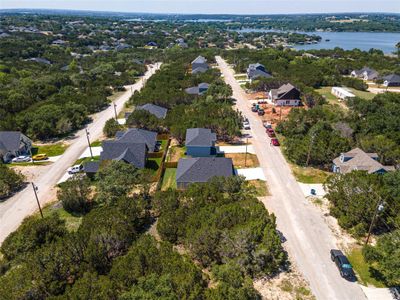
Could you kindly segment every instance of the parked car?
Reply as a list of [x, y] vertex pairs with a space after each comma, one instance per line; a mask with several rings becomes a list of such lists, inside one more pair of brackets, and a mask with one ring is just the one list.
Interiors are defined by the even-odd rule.
[[258, 111], [258, 115], [263, 116], [265, 113], [266, 112], [262, 109], [259, 109]]
[[265, 104], [268, 102], [264, 99], [260, 100], [258, 100], [257, 103], [260, 104]]
[[43, 160], [47, 160], [48, 158], [47, 154], [36, 154], [38, 155], [34, 155], [32, 158], [32, 160], [37, 161]]
[[69, 168], [68, 170], [68, 174], [75, 174], [80, 172], [83, 171], [83, 165], [81, 164], [79, 165], [75, 165]]
[[14, 158], [13, 157], [12, 162], [16, 163], [14, 162], [29, 162], [31, 161], [31, 157], [27, 156], [19, 156]]
[[263, 125], [265, 128], [272, 128], [272, 124], [269, 122], [264, 122]]
[[334, 249], [331, 249], [330, 252], [331, 256], [331, 260], [335, 263], [339, 270], [340, 274], [343, 278], [352, 279], [356, 276], [355, 275], [351, 265], [347, 258], [342, 252], [342, 251]]
[[266, 131], [268, 136], [271, 138], [272, 138], [276, 136], [274, 130], [272, 129], [267, 129]]
[[271, 140], [271, 144], [274, 146], [280, 146], [280, 144], [278, 140], [279, 139], [273, 138]]
[[249, 123], [247, 122], [243, 122], [243, 128], [246, 130], [250, 130], [251, 128]]
[[252, 112], [258, 112], [258, 107], [254, 105], [253, 105], [251, 109]]

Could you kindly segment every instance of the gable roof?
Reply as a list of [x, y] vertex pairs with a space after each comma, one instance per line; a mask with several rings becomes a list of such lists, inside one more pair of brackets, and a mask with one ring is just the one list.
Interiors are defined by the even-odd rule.
[[202, 56], [198, 56], [197, 58], [193, 60], [191, 64], [206, 64], [207, 62], [207, 60]]
[[362, 170], [366, 171], [370, 174], [383, 170], [387, 171], [394, 170], [394, 166], [385, 166], [380, 163], [376, 160], [378, 157], [377, 153], [367, 153], [359, 148], [355, 148], [346, 153], [342, 153], [343, 156], [349, 160], [342, 162], [341, 156], [334, 159], [333, 162], [336, 166], [340, 168], [340, 173], [348, 173], [354, 170]]
[[1, 150], [10, 151], [16, 151], [20, 148], [21, 134], [20, 132], [14, 131], [0, 131], [0, 148]]
[[206, 66], [199, 66], [201, 67], [196, 67], [196, 68], [192, 70], [192, 74], [204, 73], [209, 70], [208, 69]]
[[228, 158], [218, 157], [199, 157], [193, 158], [179, 159], [177, 168], [176, 179], [177, 182], [187, 183], [188, 182], [194, 183], [195, 182], [206, 182], [215, 176], [221, 176], [228, 177], [233, 175], [233, 166], [232, 159]]
[[185, 89], [185, 92], [188, 94], [195, 95], [199, 95], [203, 93], [209, 88], [209, 84], [207, 83], [201, 83], [197, 86], [191, 87]]
[[400, 75], [395, 74], [392, 74], [388, 75], [382, 78], [385, 80], [389, 82], [400, 82]]
[[265, 66], [259, 63], [254, 63], [256, 64], [249, 64], [248, 69], [252, 69], [265, 70]]
[[98, 161], [90, 161], [84, 164], [84, 172], [87, 173], [97, 173], [97, 170], [98, 172], [100, 166], [100, 162]]
[[138, 143], [115, 141], [103, 141], [102, 146], [103, 150], [100, 155], [100, 160], [108, 160], [125, 161], [125, 162], [133, 165], [138, 168], [144, 168], [146, 161], [146, 151], [147, 147], [145, 143]]
[[210, 147], [214, 145], [214, 143], [216, 140], [216, 134], [212, 133], [210, 129], [202, 128], [190, 128], [186, 130], [186, 134], [185, 145], [189, 146]]
[[136, 109], [141, 110], [145, 110], [152, 114], [158, 118], [160, 119], [164, 119], [166, 116], [168, 111], [169, 110], [165, 108], [160, 106], [155, 105], [151, 103], [148, 103], [141, 106], [137, 106]]
[[135, 128], [131, 128], [124, 132], [122, 131], [117, 132], [116, 137], [117, 141], [121, 142], [136, 143], [144, 143], [147, 145], [148, 149], [150, 152], [154, 152], [155, 147], [157, 140], [157, 132], [154, 132], [142, 129]]
[[295, 91], [297, 95], [298, 93], [299, 95], [300, 91], [290, 83], [287, 83], [276, 89], [271, 90], [271, 93], [274, 99], [274, 100], [281, 99], [285, 99], [286, 96], [289, 95], [290, 92]]

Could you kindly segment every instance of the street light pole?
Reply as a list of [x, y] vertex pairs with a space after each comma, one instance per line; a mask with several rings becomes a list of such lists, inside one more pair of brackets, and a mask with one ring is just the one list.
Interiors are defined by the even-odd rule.
[[93, 155], [91, 146], [89, 136], [89, 131], [85, 128], [86, 135], [88, 144], [89, 146], [91, 158], [93, 159]]
[[245, 167], [247, 167], [247, 154], [248, 150], [247, 152], [248, 142], [248, 138], [246, 138], [246, 142], [245, 153]]
[[43, 218], [43, 214], [40, 204], [37, 194], [37, 189], [38, 189], [33, 182], [31, 182], [35, 196], [38, 207], [42, 218]]
[[365, 242], [365, 245], [369, 245], [368, 244], [372, 231], [377, 216], [379, 214], [377, 213], [383, 210], [384, 206], [380, 197], [379, 196], [378, 200], [374, 213], [373, 218], [372, 218], [368, 233], [367, 238]]
[[117, 112], [116, 107], [118, 106], [114, 103], [116, 102], [113, 102], [114, 112], [115, 116], [115, 120], [118, 121]]

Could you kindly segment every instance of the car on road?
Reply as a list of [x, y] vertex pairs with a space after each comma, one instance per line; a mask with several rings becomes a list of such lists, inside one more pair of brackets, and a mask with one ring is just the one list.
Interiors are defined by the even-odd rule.
[[251, 109], [252, 112], [258, 112], [258, 107], [255, 105], [253, 105]]
[[274, 130], [271, 128], [267, 128], [266, 131], [267, 135], [271, 138], [275, 137], [276, 136]]
[[32, 158], [32, 160], [36, 161], [47, 160], [48, 158], [47, 154], [36, 154], [38, 155], [34, 155]]
[[79, 165], [75, 165], [69, 168], [68, 170], [68, 174], [75, 174], [80, 172], [83, 171], [83, 165], [81, 164]]
[[243, 128], [246, 130], [250, 130], [251, 128], [249, 123], [247, 122], [243, 122]]
[[273, 138], [271, 140], [271, 145], [276, 146], [280, 146], [280, 144], [278, 140], [279, 139]]
[[31, 157], [27, 156], [19, 156], [14, 158], [13, 157], [12, 162], [16, 163], [21, 162], [29, 162], [31, 161]]
[[345, 256], [341, 250], [333, 249], [330, 250], [331, 260], [335, 263], [339, 270], [340, 274], [343, 278], [350, 279], [354, 279], [355, 275], [352, 267], [346, 256]]
[[263, 116], [265, 113], [264, 109], [259, 109], [258, 111], [258, 115]]
[[263, 125], [264, 127], [268, 129], [268, 128], [272, 128], [272, 124], [269, 122], [264, 122]]

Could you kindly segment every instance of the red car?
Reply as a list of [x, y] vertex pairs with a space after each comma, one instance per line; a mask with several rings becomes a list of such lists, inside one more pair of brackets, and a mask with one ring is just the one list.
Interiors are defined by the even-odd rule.
[[269, 128], [269, 129], [266, 130], [268, 136], [271, 138], [275, 137], [275, 134], [274, 130]]
[[280, 144], [278, 140], [279, 139], [274, 138], [272, 139], [271, 140], [271, 144], [274, 146], [280, 146]]

